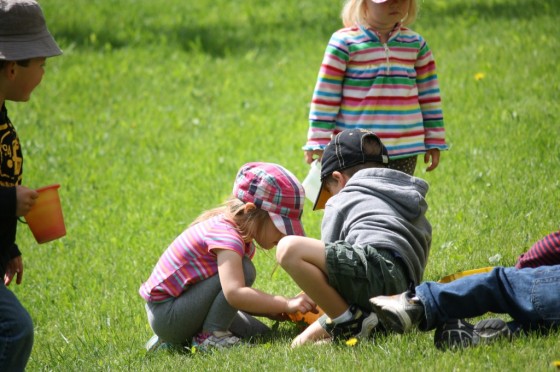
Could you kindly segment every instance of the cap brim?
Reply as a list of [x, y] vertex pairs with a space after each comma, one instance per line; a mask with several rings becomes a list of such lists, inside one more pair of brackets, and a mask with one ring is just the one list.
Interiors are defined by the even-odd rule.
[[321, 183], [321, 186], [317, 197], [314, 205], [313, 210], [325, 209], [325, 205], [328, 200], [333, 195], [324, 187], [324, 183]]
[[281, 232], [286, 235], [294, 235], [305, 236], [305, 234], [302, 222], [298, 219], [292, 219], [272, 212], [268, 212], [269, 215], [276, 228]]

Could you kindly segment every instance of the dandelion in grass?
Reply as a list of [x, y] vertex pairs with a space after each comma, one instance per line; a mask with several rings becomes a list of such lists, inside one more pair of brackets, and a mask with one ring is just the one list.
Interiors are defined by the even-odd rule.
[[351, 338], [346, 341], [346, 345], [351, 347], [355, 346], [358, 342], [358, 339], [354, 337], [352, 338]]
[[477, 81], [479, 81], [485, 78], [485, 74], [481, 72], [479, 72], [474, 75], [474, 79]]

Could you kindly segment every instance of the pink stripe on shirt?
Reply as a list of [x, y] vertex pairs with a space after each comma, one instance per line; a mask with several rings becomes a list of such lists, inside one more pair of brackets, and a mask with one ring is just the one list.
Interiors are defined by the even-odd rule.
[[172, 242], [160, 258], [148, 280], [142, 284], [139, 290], [140, 295], [148, 302], [162, 302], [174, 297], [180, 296], [190, 285], [213, 276], [218, 273], [217, 258], [214, 249], [225, 249], [234, 251], [243, 256], [254, 257], [255, 247], [253, 243], [245, 243], [243, 239], [232, 222], [225, 219], [223, 215], [219, 215], [199, 223], [188, 228]]

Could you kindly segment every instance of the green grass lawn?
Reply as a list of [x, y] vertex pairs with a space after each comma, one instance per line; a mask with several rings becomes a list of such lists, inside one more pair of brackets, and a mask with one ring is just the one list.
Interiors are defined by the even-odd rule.
[[[237, 168], [247, 161], [280, 162], [303, 180], [308, 169], [300, 149], [306, 139], [308, 107], [322, 55], [330, 34], [339, 27], [340, 1], [285, 0], [280, 2], [238, 1], [45, 0], [41, 2], [51, 30], [66, 54], [48, 61], [46, 78], [27, 104], [8, 103], [9, 112], [21, 138], [25, 159], [24, 183], [32, 188], [59, 182], [68, 235], [62, 239], [38, 246], [26, 226], [20, 225], [17, 241], [24, 254], [25, 276], [22, 286], [11, 286], [33, 317], [36, 329], [35, 343], [28, 369], [53, 371], [96, 370], [266, 370], [307, 371], [364, 370], [552, 370], [551, 361], [560, 360], [560, 334], [526, 337], [515, 341], [453, 353], [440, 353], [432, 344], [432, 332], [391, 335], [352, 347], [328, 345], [289, 350], [290, 341], [298, 332], [293, 324], [281, 323], [275, 333], [250, 348], [243, 347], [210, 355], [146, 354], [142, 347], [151, 335], [138, 287], [146, 280], [163, 250], [201, 211], [216, 206], [229, 195]], [[425, 0], [414, 28], [426, 38], [437, 60], [450, 151], [443, 153], [440, 166], [433, 173], [416, 172], [430, 183], [428, 216], [433, 226], [433, 243], [425, 280], [433, 280], [458, 271], [496, 264], [509, 266], [540, 237], [559, 228], [560, 100], [558, 18], [560, 3], [556, 0]], [[258, 251], [255, 261], [259, 274], [255, 287], [270, 292], [294, 296], [299, 290], [281, 269], [275, 270], [274, 252]], [[309, 202], [303, 219], [309, 236], [319, 237], [322, 212], [312, 212]]]

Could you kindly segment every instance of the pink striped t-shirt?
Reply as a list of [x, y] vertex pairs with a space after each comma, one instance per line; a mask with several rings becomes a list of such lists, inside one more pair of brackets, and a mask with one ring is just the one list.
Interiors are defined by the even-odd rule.
[[217, 274], [218, 270], [217, 259], [214, 249], [225, 249], [234, 251], [242, 256], [246, 256], [252, 259], [255, 253], [254, 243], [245, 243], [233, 223], [225, 219], [223, 215], [218, 215], [188, 228], [172, 242], [160, 258], [148, 280], [142, 284], [139, 290], [140, 295], [148, 302], [162, 302], [181, 295], [189, 286]]

